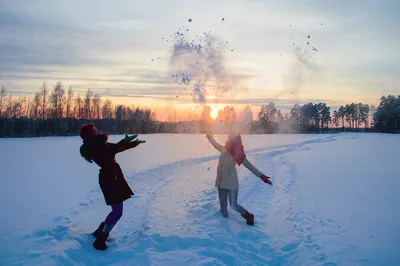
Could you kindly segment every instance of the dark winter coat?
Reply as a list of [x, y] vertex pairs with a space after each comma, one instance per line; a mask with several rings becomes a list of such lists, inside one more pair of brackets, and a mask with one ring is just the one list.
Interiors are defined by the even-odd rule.
[[136, 147], [139, 143], [135, 142], [127, 143], [122, 140], [116, 144], [107, 142], [107, 135], [99, 135], [85, 140], [80, 149], [81, 156], [90, 162], [94, 162], [101, 168], [99, 171], [99, 183], [107, 205], [117, 204], [122, 202], [134, 195], [134, 194], [125, 179], [122, 171], [118, 163], [116, 162], [115, 155], [120, 152]]

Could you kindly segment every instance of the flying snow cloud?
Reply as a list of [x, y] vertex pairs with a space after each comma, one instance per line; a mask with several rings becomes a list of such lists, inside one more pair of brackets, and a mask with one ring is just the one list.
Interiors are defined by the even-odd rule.
[[230, 73], [225, 65], [223, 52], [228, 49], [227, 45], [209, 32], [205, 32], [200, 36], [197, 35], [197, 40], [189, 41], [183, 31], [177, 31], [174, 35], [174, 42], [171, 53], [169, 64], [169, 71], [172, 78], [174, 78], [176, 83], [185, 86], [185, 90], [190, 89], [193, 100], [196, 104], [203, 104], [207, 103], [209, 95], [225, 93], [233, 89], [232, 81], [237, 78]]

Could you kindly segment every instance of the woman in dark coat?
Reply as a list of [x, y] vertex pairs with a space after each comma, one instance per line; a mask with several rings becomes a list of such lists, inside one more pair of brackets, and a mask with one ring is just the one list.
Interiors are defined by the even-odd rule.
[[107, 134], [99, 133], [95, 127], [91, 124], [83, 125], [80, 131], [80, 135], [83, 140], [83, 144], [80, 148], [81, 156], [91, 163], [95, 162], [100, 167], [99, 176], [99, 183], [105, 199], [106, 204], [111, 206], [112, 210], [105, 220], [93, 234], [97, 238], [93, 245], [96, 249], [103, 250], [107, 249], [106, 241], [112, 229], [121, 217], [123, 212], [123, 201], [131, 198], [134, 194], [125, 179], [121, 169], [115, 158], [116, 154], [135, 147], [141, 143], [145, 143], [145, 141], [135, 139], [138, 135], [134, 135], [130, 137], [127, 134], [124, 139], [115, 144], [107, 142], [108, 138]]

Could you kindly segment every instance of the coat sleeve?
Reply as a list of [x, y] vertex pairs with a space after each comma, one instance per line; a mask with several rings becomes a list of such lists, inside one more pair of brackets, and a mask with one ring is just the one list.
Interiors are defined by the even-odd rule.
[[122, 152], [135, 147], [139, 145], [139, 143], [135, 141], [128, 143], [126, 143], [123, 139], [116, 144], [110, 143], [115, 154]]
[[243, 165], [251, 172], [256, 176], [259, 177], [263, 176], [262, 175], [262, 173], [254, 166], [247, 160], [247, 158], [243, 161]]
[[221, 152], [224, 150], [224, 147], [213, 139], [214, 138], [210, 138], [208, 139], [210, 143], [211, 143], [214, 148]]

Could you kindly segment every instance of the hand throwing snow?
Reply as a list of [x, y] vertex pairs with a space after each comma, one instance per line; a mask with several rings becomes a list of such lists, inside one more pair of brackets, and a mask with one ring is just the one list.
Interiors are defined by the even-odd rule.
[[266, 177], [263, 173], [263, 175], [260, 176], [262, 177], [260, 177], [264, 183], [268, 183], [268, 184], [272, 185], [272, 183], [269, 179], [271, 178], [267, 176]]

